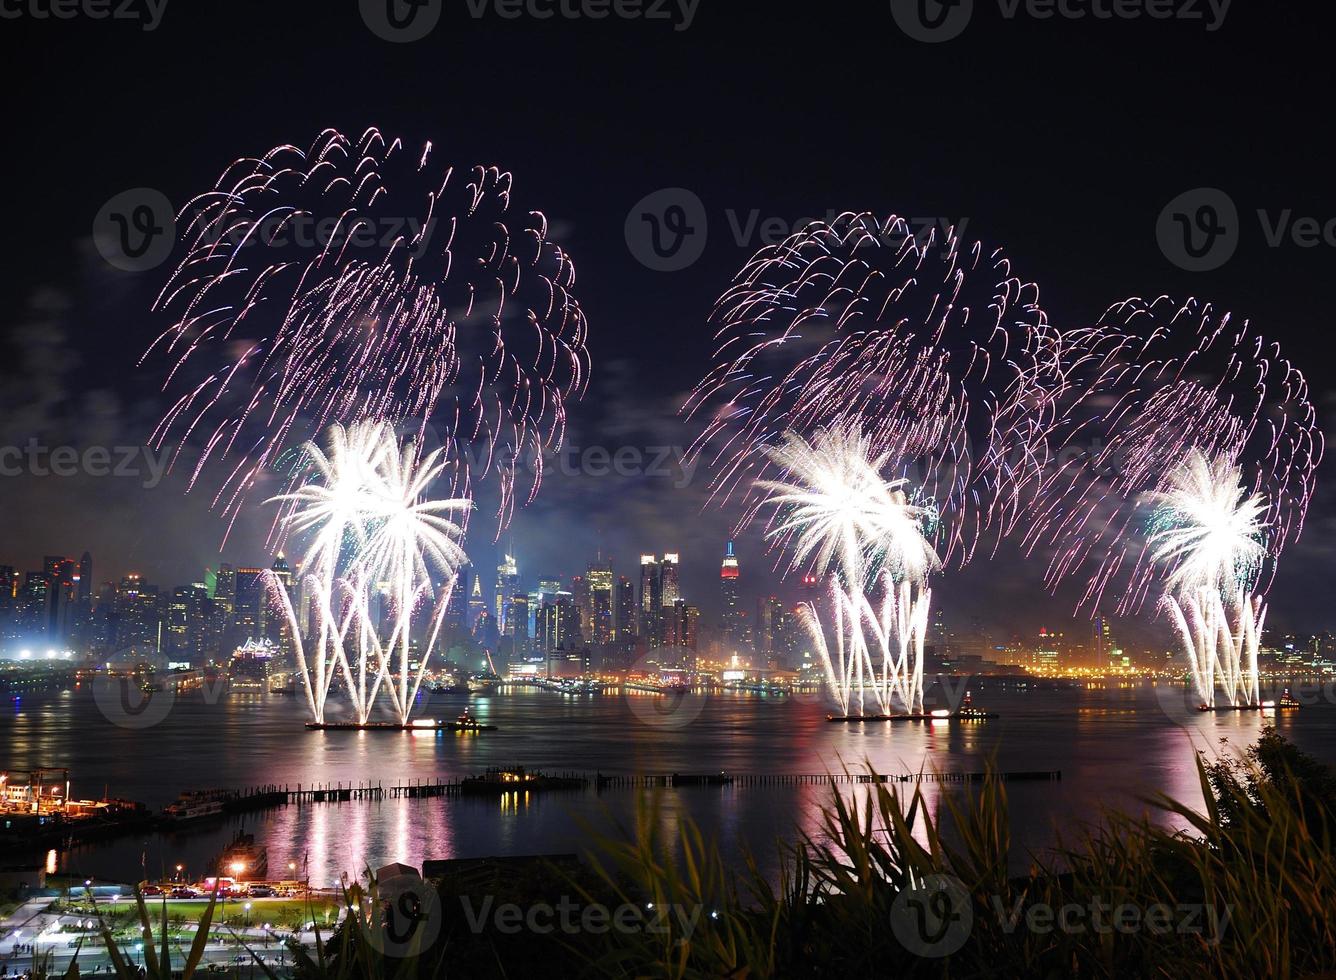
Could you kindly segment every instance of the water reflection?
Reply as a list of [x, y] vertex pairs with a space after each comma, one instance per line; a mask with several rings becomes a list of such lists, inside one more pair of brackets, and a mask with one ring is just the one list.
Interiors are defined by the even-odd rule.
[[[438, 695], [425, 703], [424, 716], [454, 719], [465, 706], [499, 731], [466, 737], [432, 732], [307, 732], [293, 700], [262, 695], [204, 697], [202, 691], [181, 697], [164, 722], [148, 730], [121, 729], [103, 718], [88, 691], [25, 701], [0, 713], [0, 738], [9, 768], [69, 767], [75, 797], [119, 796], [162, 807], [187, 788], [379, 783], [455, 780], [494, 765], [520, 764], [555, 772], [652, 773], [821, 774], [870, 764], [882, 773], [981, 771], [991, 762], [1003, 770], [1062, 770], [1062, 781], [1007, 784], [1016, 849], [1042, 849], [1109, 806], [1170, 820], [1149, 808], [1145, 797], [1164, 792], [1195, 806], [1201, 803], [1193, 756], [1242, 749], [1269, 723], [1321, 758], [1336, 758], [1336, 707], [1325, 700], [1288, 714], [1183, 710], [1181, 690], [1143, 686], [1038, 691], [974, 684], [974, 699], [1002, 717], [981, 723], [830, 724], [820, 699], [710, 696], [691, 725], [678, 729], [649, 725], [617, 695], [577, 698], [521, 690], [474, 698]], [[292, 805], [197, 831], [115, 841], [58, 855], [61, 869], [124, 880], [137, 877], [141, 867], [202, 869], [242, 825], [268, 845], [273, 869], [295, 863], [317, 883], [391, 862], [420, 865], [423, 859], [489, 855], [580, 852], [589, 844], [585, 824], [599, 831], [633, 826], [637, 794], [629, 790], [582, 793], [480, 800], [461, 798]], [[827, 785], [688, 787], [660, 791], [659, 829], [674, 838], [690, 817], [732, 857], [748, 849], [773, 866], [776, 838], [823, 834], [816, 806], [830, 795]], [[923, 797], [934, 814], [958, 788], [924, 783]], [[843, 786], [839, 792], [850, 800], [866, 799], [869, 786]]]

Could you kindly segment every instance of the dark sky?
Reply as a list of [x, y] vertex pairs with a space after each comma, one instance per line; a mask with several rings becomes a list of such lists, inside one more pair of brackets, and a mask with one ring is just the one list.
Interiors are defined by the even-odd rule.
[[[701, 0], [690, 24], [652, 19], [503, 17], [494, 5], [447, 0], [435, 30], [413, 43], [389, 43], [368, 28], [355, 0], [169, 0], [154, 31], [137, 21], [22, 17], [0, 20], [6, 110], [4, 275], [0, 279], [0, 432], [4, 443], [142, 444], [159, 412], [153, 377], [135, 368], [145, 344], [163, 325], [147, 309], [165, 268], [133, 276], [106, 266], [91, 245], [92, 221], [106, 200], [132, 187], [159, 188], [175, 205], [210, 186], [226, 163], [284, 142], [306, 145], [327, 125], [355, 134], [371, 124], [415, 144], [430, 138], [443, 158], [464, 166], [492, 163], [515, 172], [517, 207], [544, 211], [579, 269], [577, 294], [590, 320], [594, 381], [572, 418], [576, 446], [686, 447], [692, 434], [674, 415], [711, 356], [707, 317], [713, 301], [761, 241], [734, 235], [753, 215], [785, 224], [849, 209], [968, 220], [967, 234], [1006, 248], [1020, 277], [1040, 282], [1049, 317], [1061, 326], [1089, 323], [1113, 302], [1131, 295], [1199, 296], [1251, 317], [1307, 373], [1326, 414], [1333, 391], [1327, 368], [1336, 244], [1269, 246], [1257, 213], [1336, 219], [1328, 139], [1332, 81], [1327, 5], [1235, 0], [1217, 30], [1200, 20], [1042, 19], [980, 0], [964, 33], [946, 43], [924, 44], [899, 29], [886, 0], [797, 3]], [[147, 490], [138, 479], [0, 477], [0, 562], [35, 568], [42, 554], [93, 550], [100, 580], [137, 567], [166, 585], [187, 580], [218, 559], [223, 527], [203, 496], [184, 496], [175, 477]], [[553, 476], [509, 532], [527, 575], [575, 572], [601, 543], [628, 575], [641, 551], [680, 550], [687, 596], [710, 609], [729, 512], [703, 511], [704, 475], [682, 490], [676, 475], [631, 479]], [[1157, 247], [1156, 219], [1174, 196], [1200, 186], [1224, 189], [1241, 212], [1238, 253], [1216, 271], [1180, 270]], [[623, 232], [629, 210], [648, 193], [686, 187], [703, 201], [710, 228], [702, 257], [683, 272], [659, 272], [636, 261]], [[1302, 544], [1288, 553], [1273, 595], [1273, 623], [1326, 628], [1336, 507], [1320, 498]], [[948, 612], [1017, 627], [1072, 604], [1033, 598], [1035, 574], [998, 562], [942, 584], [937, 593]], [[240, 526], [221, 557], [243, 563], [262, 559], [262, 520]], [[470, 548], [481, 565], [494, 566], [490, 527], [478, 523]], [[749, 570], [768, 564], [756, 539], [739, 548]], [[1180, 5], [1213, 18], [1205, 1]]]

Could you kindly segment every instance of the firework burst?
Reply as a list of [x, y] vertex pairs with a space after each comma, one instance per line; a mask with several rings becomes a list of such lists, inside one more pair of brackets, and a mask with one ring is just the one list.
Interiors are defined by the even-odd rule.
[[[323, 724], [326, 702], [335, 676], [343, 675], [358, 722], [365, 725], [383, 688], [401, 723], [406, 725], [441, 627], [458, 568], [466, 559], [461, 546], [462, 526], [450, 517], [465, 514], [472, 505], [468, 499], [429, 500], [430, 487], [444, 477], [443, 449], [424, 455], [417, 443], [400, 444], [391, 427], [380, 422], [365, 422], [347, 428], [332, 426], [326, 451], [313, 443], [305, 447], [312, 482], [273, 500], [288, 509], [283, 523], [295, 534], [309, 538], [300, 585], [311, 594], [314, 624], [304, 635], [287, 589], [271, 578], [271, 594], [288, 619], [314, 722]], [[412, 648], [415, 620], [425, 612], [425, 638], [414, 669]], [[372, 614], [373, 599], [384, 596], [386, 616]]]
[[[169, 439], [201, 447], [189, 484], [212, 462], [224, 472], [214, 501], [232, 520], [286, 449], [339, 424], [381, 419], [442, 445], [457, 494], [474, 496], [474, 484], [491, 473], [499, 478], [501, 525], [538, 489], [543, 451], [561, 444], [567, 399], [583, 393], [588, 373], [585, 318], [574, 295], [575, 270], [567, 254], [549, 240], [543, 215], [511, 213], [511, 174], [481, 166], [466, 174], [438, 164], [429, 143], [416, 152], [370, 128], [357, 140], [327, 129], [305, 150], [288, 144], [228, 166], [212, 190], [191, 200], [181, 213], [185, 253], [156, 300], [155, 310], [174, 318], [144, 355], [166, 361], [164, 389], [174, 398], [152, 439], [159, 446]], [[521, 487], [519, 460], [533, 458], [533, 482]]]
[[[827, 672], [827, 680], [843, 712], [848, 715], [856, 689], [859, 713], [865, 709], [864, 695], [871, 690], [880, 713], [886, 713], [895, 699], [909, 711], [922, 711], [922, 653], [930, 600], [927, 577], [940, 567], [940, 559], [924, 532], [933, 512], [907, 500], [904, 479], [886, 480], [881, 473], [888, 457], [874, 453], [870, 440], [851, 422], [818, 432], [810, 443], [795, 433], [787, 433], [781, 446], [767, 451], [788, 479], [758, 482], [758, 489], [768, 493], [764, 503], [776, 509], [768, 537], [789, 543], [793, 567], [830, 575], [835, 643], [833, 656], [818, 611], [809, 605], [805, 618]], [[879, 611], [873, 602], [876, 590], [883, 593]]]

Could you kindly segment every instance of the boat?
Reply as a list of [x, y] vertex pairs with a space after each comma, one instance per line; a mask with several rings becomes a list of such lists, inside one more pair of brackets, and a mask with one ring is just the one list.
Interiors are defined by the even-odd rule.
[[466, 707], [453, 724], [453, 730], [460, 732], [477, 732], [495, 730], [495, 726], [483, 725]]
[[973, 704], [971, 695], [968, 690], [959, 708], [954, 710], [948, 708], [936, 709], [926, 713], [912, 713], [889, 715], [827, 715], [827, 721], [835, 723], [894, 722], [921, 721], [980, 721], [998, 718], [998, 713], [982, 710]]
[[477, 675], [479, 676], [470, 677], [467, 683], [468, 689], [471, 693], [481, 693], [495, 690], [500, 685], [500, 677], [496, 675]]
[[994, 719], [998, 717], [996, 713], [987, 712], [973, 705], [971, 692], [967, 691], [958, 710], [948, 716], [960, 720], [979, 720]]
[[219, 790], [188, 791], [181, 794], [177, 801], [167, 806], [163, 812], [164, 818], [171, 822], [178, 823], [197, 820], [220, 815], [224, 812], [224, 805], [232, 797], [230, 792]]
[[213, 869], [216, 875], [228, 875], [238, 880], [263, 880], [267, 875], [268, 870], [267, 857], [267, 848], [256, 843], [253, 835], [239, 832], [232, 842], [228, 845], [215, 861]]
[[1293, 696], [1290, 688], [1285, 688], [1280, 698], [1274, 701], [1263, 701], [1261, 706], [1265, 709], [1276, 709], [1297, 710], [1303, 707], [1301, 702]]
[[571, 790], [582, 789], [587, 782], [584, 778], [569, 776], [554, 776], [517, 767], [495, 767], [487, 770], [483, 775], [465, 778], [460, 784], [460, 792], [464, 794], [487, 795], [501, 795], [514, 792], [530, 792], [548, 790]]

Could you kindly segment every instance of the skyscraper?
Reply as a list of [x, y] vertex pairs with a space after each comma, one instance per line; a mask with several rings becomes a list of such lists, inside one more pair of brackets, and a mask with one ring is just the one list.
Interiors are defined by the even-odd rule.
[[679, 583], [679, 555], [675, 553], [667, 553], [662, 557], [660, 574], [662, 594], [661, 604], [664, 609], [671, 609], [678, 600], [682, 598]]
[[68, 642], [77, 623], [76, 613], [79, 590], [79, 565], [74, 559], [48, 555], [44, 561], [44, 574], [48, 581], [45, 631], [49, 642], [63, 645]]
[[497, 568], [497, 579], [494, 600], [498, 627], [502, 635], [511, 635], [507, 614], [511, 598], [518, 592], [519, 576], [517, 562], [514, 556], [506, 554], [503, 561]]
[[456, 632], [465, 629], [467, 617], [468, 602], [470, 595], [470, 565], [464, 565], [458, 569], [456, 580], [448, 602], [445, 624], [446, 628]]
[[658, 646], [661, 641], [660, 629], [662, 598], [662, 583], [659, 563], [655, 555], [641, 555], [640, 612], [639, 634], [648, 647]]
[[721, 635], [728, 653], [736, 652], [743, 642], [744, 623], [739, 591], [740, 585], [740, 565], [734, 551], [734, 542], [730, 540], [727, 544], [720, 572], [720, 589], [722, 608]]
[[468, 603], [467, 628], [471, 631], [476, 631], [479, 621], [488, 610], [481, 590], [480, 576], [474, 574]]
[[238, 645], [250, 639], [258, 640], [264, 636], [266, 603], [265, 599], [264, 568], [236, 568], [235, 575], [235, 603], [233, 612], [234, 640]]
[[615, 626], [617, 639], [624, 643], [633, 641], [636, 635], [637, 627], [636, 604], [636, 592], [634, 583], [624, 576], [619, 578], [616, 593]]
[[669, 642], [669, 635], [673, 629], [672, 620], [674, 607], [681, 598], [679, 582], [679, 570], [680, 556], [675, 553], [666, 553], [660, 559], [653, 555], [641, 555], [641, 586], [640, 605], [641, 611], [640, 634], [648, 648], [660, 647]]
[[600, 558], [589, 564], [585, 578], [589, 593], [587, 614], [585, 620], [587, 639], [597, 645], [606, 645], [614, 639], [613, 614], [613, 587], [614, 581], [611, 563]]

